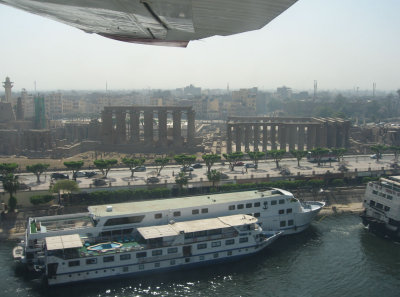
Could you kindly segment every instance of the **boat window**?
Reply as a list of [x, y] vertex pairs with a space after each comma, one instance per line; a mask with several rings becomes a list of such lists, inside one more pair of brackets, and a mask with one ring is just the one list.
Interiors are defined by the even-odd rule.
[[160, 268], [160, 262], [156, 262], [154, 265], [154, 267], [158, 268], [159, 266]]
[[152, 256], [157, 256], [162, 255], [162, 250], [153, 250], [152, 252]]
[[202, 210], [201, 208], [201, 213], [208, 213], [208, 208], [203, 208]]
[[370, 206], [375, 206], [375, 201], [371, 200], [370, 202]]
[[199, 214], [199, 209], [193, 209], [192, 211], [192, 215], [196, 215]]
[[284, 199], [280, 199], [279, 202], [279, 204], [284, 204], [285, 202], [285, 200]]
[[114, 260], [114, 256], [107, 256], [103, 257], [103, 262], [113, 262]]
[[217, 247], [221, 246], [221, 242], [219, 241], [214, 241], [216, 242], [212, 242], [211, 246], [213, 247]]
[[229, 239], [225, 241], [225, 245], [233, 245], [234, 243], [234, 239]]
[[194, 237], [202, 237], [207, 236], [207, 231], [196, 231], [198, 232], [194, 232]]
[[282, 208], [280, 211], [279, 209], [279, 214], [284, 214], [284, 210]]
[[131, 259], [131, 255], [129, 254], [123, 254], [121, 255], [120, 256], [120, 260], [127, 260]]
[[207, 233], [209, 236], [214, 235], [218, 235], [222, 233], [222, 229], [210, 229], [212, 230], [208, 230]]
[[137, 253], [136, 254], [136, 258], [143, 258], [147, 256], [147, 253], [145, 252], [139, 252]]
[[105, 226], [110, 226], [126, 224], [139, 223], [144, 219], [145, 215], [139, 215], [135, 216], [123, 217], [115, 218], [111, 218], [106, 221], [104, 225]]
[[372, 193], [376, 195], [378, 192], [375, 190], [373, 190]]
[[393, 196], [391, 195], [387, 195], [386, 198], [390, 200], [394, 199], [393, 198]]
[[292, 213], [292, 208], [290, 208], [286, 210], [286, 212], [287, 214]]
[[167, 252], [168, 254], [177, 253], [178, 252], [178, 248], [176, 247], [171, 247], [173, 248], [168, 248]]
[[173, 213], [173, 216], [176, 217], [181, 216], [181, 212], [179, 211], [177, 211]]
[[288, 220], [288, 226], [290, 226], [294, 225], [294, 220]]
[[207, 247], [207, 243], [200, 243], [202, 244], [197, 244], [197, 249], [206, 249]]
[[384, 206], [384, 210], [386, 211], [390, 211], [390, 207], [386, 206]]
[[280, 221], [280, 227], [285, 227], [286, 225], [286, 221]]
[[243, 209], [244, 207], [244, 205], [242, 204], [238, 204], [237, 207], [239, 209]]
[[227, 254], [227, 256], [232, 256], [232, 251], [228, 251]]
[[384, 206], [380, 203], [376, 203], [376, 207], [379, 209], [382, 209], [383, 207]]
[[86, 259], [86, 264], [96, 264], [97, 263], [97, 259], [95, 258], [89, 258], [91, 259]]
[[239, 243], [243, 243], [248, 242], [248, 237], [243, 237], [239, 238]]
[[219, 256], [219, 254], [218, 253], [214, 253], [213, 256], [214, 258], [218, 258]]
[[246, 206], [246, 208], [251, 208], [252, 207], [252, 203], [247, 203]]
[[254, 205], [254, 207], [260, 207], [261, 205], [261, 203], [259, 202], [255, 202]]
[[231, 210], [235, 210], [235, 205], [229, 205], [229, 208], [227, 209]]
[[254, 213], [254, 215], [253, 216], [257, 218], [260, 217], [260, 213]]
[[272, 200], [271, 203], [271, 205], [276, 205], [277, 203], [277, 201], [276, 200]]
[[128, 272], [129, 271], [129, 267], [127, 266], [126, 266], [122, 268], [123, 273], [124, 272]]
[[176, 261], [175, 260], [171, 260], [170, 263], [170, 265], [175, 265]]
[[73, 260], [75, 261], [70, 261], [68, 262], [68, 266], [71, 267], [79, 266], [80, 265], [80, 261], [78, 260]]
[[140, 264], [139, 266], [139, 270], [144, 270], [144, 264]]
[[199, 256], [199, 260], [202, 260], [200, 261], [204, 260], [204, 255], [200, 255], [202, 256]]
[[155, 215], [154, 213], [154, 218], [157, 219], [161, 219], [162, 217], [162, 213], [156, 213]]
[[190, 233], [185, 233], [185, 239], [188, 239], [193, 238], [193, 232], [188, 232]]

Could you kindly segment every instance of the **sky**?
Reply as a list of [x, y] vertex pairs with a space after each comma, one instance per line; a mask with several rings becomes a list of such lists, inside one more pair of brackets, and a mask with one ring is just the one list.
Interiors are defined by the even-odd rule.
[[37, 90], [105, 90], [107, 84], [109, 90], [134, 89], [174, 89], [192, 84], [201, 88], [225, 89], [229, 83], [230, 90], [254, 87], [269, 90], [285, 85], [295, 90], [311, 90], [316, 79], [320, 90], [349, 90], [357, 88], [370, 91], [375, 81], [377, 90], [393, 91], [400, 88], [400, 0], [300, 0], [260, 30], [223, 37], [218, 36], [190, 42], [187, 48], [173, 48], [125, 43], [86, 33], [73, 27], [0, 4], [0, 81], [9, 76], [14, 83], [13, 92], [18, 92], [23, 88], [32, 91], [36, 80]]

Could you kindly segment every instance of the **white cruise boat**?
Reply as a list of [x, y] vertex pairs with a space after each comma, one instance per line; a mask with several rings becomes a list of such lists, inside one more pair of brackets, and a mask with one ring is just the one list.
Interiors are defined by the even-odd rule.
[[363, 204], [364, 208], [364, 212], [361, 215], [362, 220], [364, 225], [368, 227], [373, 232], [396, 239], [400, 239], [400, 176], [390, 176], [392, 177], [382, 178], [376, 182], [369, 182], [367, 185]]
[[241, 214], [207, 219], [178, 222], [171, 222], [166, 225], [161, 225], [142, 227], [137, 228], [131, 237], [112, 242], [104, 242], [102, 238], [88, 240], [77, 234], [45, 237], [42, 249], [36, 269], [40, 270], [49, 285], [56, 285], [109, 278], [140, 276], [145, 274], [190, 268], [235, 260], [259, 252], [278, 238], [282, 232], [264, 232], [257, 222], [257, 218]]
[[[77, 234], [88, 239], [101, 237], [107, 240], [111, 241], [117, 238], [129, 237], [138, 227], [167, 224], [172, 221], [185, 221], [199, 219], [211, 218], [236, 214], [250, 214], [257, 218], [263, 230], [276, 231], [284, 231], [285, 235], [301, 232], [307, 228], [315, 216], [325, 204], [324, 202], [301, 202], [289, 192], [281, 189], [268, 189], [266, 190], [258, 190], [194, 196], [179, 198], [162, 199], [94, 206], [89, 206], [87, 213], [29, 218], [25, 239], [19, 246], [18, 257], [23, 262], [34, 265], [37, 257], [36, 252], [40, 251], [45, 238], [51, 236]], [[20, 255], [23, 248], [23, 256]]]

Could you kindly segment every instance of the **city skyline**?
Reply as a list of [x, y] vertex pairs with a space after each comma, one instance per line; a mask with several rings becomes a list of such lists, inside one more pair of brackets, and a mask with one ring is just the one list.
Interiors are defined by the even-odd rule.
[[214, 37], [190, 43], [187, 49], [139, 45], [114, 41], [92, 34], [88, 34], [63, 24], [0, 5], [0, 27], [9, 29], [3, 31], [3, 43], [0, 49], [2, 60], [0, 75], [2, 82], [8, 75], [14, 83], [13, 93], [24, 88], [32, 92], [36, 80], [37, 90], [105, 90], [107, 84], [109, 90], [146, 89], [173, 89], [192, 84], [207, 89], [224, 89], [229, 83], [230, 89], [257, 87], [263, 91], [285, 85], [296, 90], [312, 90], [314, 81], [318, 80], [318, 89], [323, 90], [371, 90], [374, 82], [378, 91], [393, 91], [399, 88], [397, 69], [400, 65], [397, 55], [399, 44], [400, 22], [396, 13], [400, 7], [397, 1], [385, 1], [382, 5], [373, 0], [329, 1], [304, 0], [298, 2], [261, 30], [225, 37]]

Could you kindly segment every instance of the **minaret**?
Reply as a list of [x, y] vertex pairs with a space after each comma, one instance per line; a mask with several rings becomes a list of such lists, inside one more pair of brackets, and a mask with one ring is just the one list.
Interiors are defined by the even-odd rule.
[[5, 82], [3, 82], [3, 86], [5, 89], [5, 102], [7, 102], [11, 103], [11, 90], [13, 86], [13, 82], [11, 82], [9, 77], [6, 77]]

